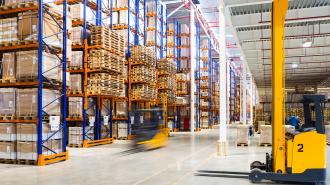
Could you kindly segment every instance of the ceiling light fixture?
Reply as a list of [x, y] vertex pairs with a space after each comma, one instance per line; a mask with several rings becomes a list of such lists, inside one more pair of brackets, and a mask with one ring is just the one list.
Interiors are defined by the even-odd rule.
[[313, 42], [312, 41], [309, 37], [307, 40], [303, 42], [303, 46], [304, 48], [308, 48], [311, 47]]
[[298, 68], [298, 64], [296, 63], [292, 63], [291, 67], [294, 68]]

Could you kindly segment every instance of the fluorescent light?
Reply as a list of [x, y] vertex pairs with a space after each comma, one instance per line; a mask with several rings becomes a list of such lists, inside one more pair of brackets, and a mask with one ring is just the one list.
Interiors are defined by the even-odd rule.
[[303, 42], [303, 46], [304, 48], [308, 48], [312, 46], [312, 40], [308, 38], [307, 40]]
[[233, 35], [232, 34], [228, 34], [225, 36], [229, 37], [233, 37]]
[[292, 63], [291, 67], [294, 68], [298, 68], [298, 64], [296, 63]]
[[244, 57], [242, 56], [241, 55], [240, 60], [244, 60]]

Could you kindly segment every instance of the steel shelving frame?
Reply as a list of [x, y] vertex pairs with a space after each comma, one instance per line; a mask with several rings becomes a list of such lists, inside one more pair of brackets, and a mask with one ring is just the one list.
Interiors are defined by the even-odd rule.
[[[219, 61], [215, 60], [212, 60], [212, 69], [213, 67], [212, 72], [213, 70], [212, 79], [212, 99], [213, 97], [212, 102], [218, 102], [213, 104], [218, 105], [219, 105], [219, 89], [217, 88], [215, 88], [215, 84], [218, 83], [219, 83]], [[215, 125], [219, 123], [220, 116], [219, 111], [219, 107], [212, 106], [213, 114], [213, 124]]]
[[[45, 5], [43, 0], [38, 0], [38, 4], [29, 5], [28, 7], [3, 10], [0, 12], [0, 16], [8, 16], [27, 11], [38, 11], [38, 39], [37, 43], [23, 45], [1, 46], [0, 48], [0, 52], [5, 52], [34, 49], [38, 50], [38, 81], [26, 82], [4, 83], [0, 84], [0, 88], [12, 87], [15, 88], [29, 88], [38, 87], [38, 104], [37, 119], [29, 120], [22, 120], [18, 119], [12, 120], [2, 120], [1, 123], [26, 123], [37, 124], [37, 135], [38, 133], [37, 142], [37, 165], [41, 166], [58, 162], [68, 160], [68, 152], [66, 149], [66, 88], [66, 64], [67, 60], [66, 58], [67, 50], [66, 46], [67, 28], [66, 21], [67, 1], [63, 0], [63, 10], [62, 25], [57, 19], [53, 17], [48, 10], [44, 8]], [[62, 57], [56, 54], [56, 56], [62, 61], [57, 67], [62, 66], [63, 71], [61, 87], [55, 85], [43, 75], [48, 72], [42, 70], [42, 66], [43, 62], [42, 53], [45, 48], [49, 49], [51, 51], [55, 51], [43, 40], [49, 36], [43, 36], [43, 18], [45, 13], [50, 15], [52, 19], [60, 28], [63, 36], [62, 51]], [[61, 117], [59, 130], [53, 133], [44, 140], [43, 133], [43, 110], [57, 100], [61, 100]], [[42, 98], [44, 83], [51, 83], [55, 88], [53, 89], [60, 91], [61, 93], [60, 97], [54, 100], [50, 103], [46, 105], [43, 105]], [[44, 143], [48, 141], [58, 133], [62, 132], [62, 152], [58, 153], [45, 146]], [[50, 151], [54, 154], [45, 156], [43, 153], [43, 148]]]
[[196, 64], [197, 62], [196, 70], [196, 78], [195, 76], [196, 82], [196, 86], [197, 90], [196, 95], [196, 131], [199, 131], [200, 129], [200, 111], [201, 113], [200, 105], [200, 101], [201, 97], [200, 92], [200, 85], [201, 77], [200, 73], [201, 68], [200, 63], [201, 59], [200, 58], [200, 44], [201, 46], [200, 39], [200, 27], [198, 23], [197, 22], [195, 23], [196, 27]]
[[[82, 137], [83, 143], [81, 147], [85, 148], [105, 144], [109, 144], [113, 142], [112, 135], [112, 129], [113, 117], [112, 113], [114, 101], [121, 98], [99, 95], [93, 95], [87, 94], [87, 81], [88, 75], [97, 71], [93, 70], [89, 70], [87, 64], [88, 51], [94, 47], [89, 45], [87, 39], [87, 18], [86, 11], [87, 7], [91, 8], [95, 13], [96, 26], [105, 26], [102, 17], [102, 13], [106, 12], [102, 7], [102, 2], [103, 1], [99, 0], [95, 3], [87, 0], [83, 0], [83, 20], [73, 21], [72, 26], [83, 26], [83, 41], [82, 45], [73, 45], [71, 49], [76, 50], [83, 51], [82, 70], [68, 70], [68, 72], [82, 75], [82, 94], [68, 94], [69, 97], [82, 97], [83, 106], [82, 111], [82, 118], [67, 118], [67, 121], [71, 122], [75, 122], [82, 123]], [[105, 109], [108, 114], [108, 121], [105, 125], [109, 125], [109, 129], [107, 129], [108, 137], [102, 139], [102, 121], [104, 125], [105, 118], [104, 116], [102, 120], [102, 110]], [[95, 118], [94, 116], [87, 118], [87, 111], [92, 108], [95, 108]], [[89, 137], [87, 133], [92, 129], [94, 130], [94, 138]], [[90, 130], [87, 130], [87, 121], [90, 121]], [[93, 99], [93, 103], [89, 104], [89, 98]], [[109, 108], [104, 103], [109, 100]], [[71, 5], [72, 4], [80, 3], [81, 2], [72, 1]], [[94, 123], [91, 124], [91, 118], [94, 117]]]
[[212, 46], [211, 39], [208, 39], [208, 77], [209, 75], [208, 82], [208, 101], [209, 105], [208, 110], [208, 123], [209, 127], [212, 127], [213, 125], [213, 115], [212, 98], [212, 83], [213, 75], [212, 54]]

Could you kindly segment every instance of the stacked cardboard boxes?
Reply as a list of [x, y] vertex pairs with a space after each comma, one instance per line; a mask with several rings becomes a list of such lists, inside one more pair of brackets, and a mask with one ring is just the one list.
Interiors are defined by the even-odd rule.
[[0, 42], [1, 44], [5, 44], [18, 41], [17, 26], [17, 18], [16, 17], [12, 18], [0, 19]]

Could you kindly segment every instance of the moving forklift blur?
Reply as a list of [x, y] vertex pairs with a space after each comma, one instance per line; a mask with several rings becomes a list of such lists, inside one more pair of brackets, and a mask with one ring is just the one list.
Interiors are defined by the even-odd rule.
[[131, 114], [134, 115], [134, 120], [132, 126], [133, 143], [133, 148], [137, 149], [146, 150], [156, 149], [162, 147], [166, 146], [168, 139], [169, 134], [169, 130], [166, 125], [166, 110], [156, 107], [157, 108], [143, 109], [137, 109]]
[[[272, 83], [272, 94], [273, 98], [272, 111], [272, 131], [273, 135], [272, 140], [272, 154], [266, 154], [266, 162], [262, 163], [257, 160], [250, 165], [251, 173], [237, 172], [203, 171], [199, 171], [199, 176], [228, 177], [232, 177], [243, 178], [247, 176], [252, 183], [257, 183], [263, 180], [269, 180], [277, 182], [313, 183], [317, 185], [325, 184], [326, 174], [326, 138], [323, 117], [323, 108], [322, 103], [326, 97], [322, 95], [304, 95], [303, 99], [304, 111], [304, 118], [305, 122], [301, 128], [286, 136], [283, 126], [285, 122], [284, 119], [285, 101], [284, 94], [284, 65], [284, 29], [286, 13], [288, 8], [288, 0], [274, 0], [272, 4]], [[312, 111], [315, 111], [315, 120], [312, 120]]]

